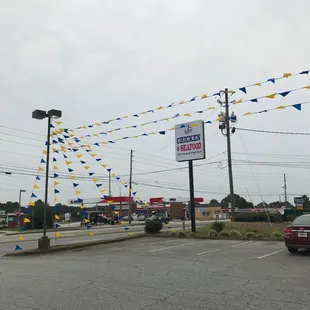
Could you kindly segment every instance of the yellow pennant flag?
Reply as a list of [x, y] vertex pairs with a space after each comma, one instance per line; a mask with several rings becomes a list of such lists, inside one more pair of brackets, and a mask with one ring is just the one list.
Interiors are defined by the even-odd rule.
[[236, 101], [236, 104], [238, 104], [242, 102], [244, 100], [242, 99], [238, 99], [240, 100]]
[[58, 167], [54, 165], [53, 169], [55, 170], [59, 170], [59, 168]]
[[94, 232], [90, 232], [87, 234], [91, 237], [93, 237], [95, 235]]
[[128, 232], [128, 236], [132, 236], [133, 234], [130, 232]]
[[54, 186], [60, 185], [59, 184], [59, 182], [55, 181], [54, 182]]
[[244, 116], [251, 115], [253, 113], [251, 112], [247, 112], [243, 114]]
[[62, 237], [62, 234], [59, 232], [55, 232], [55, 237], [57, 238], [58, 237]]
[[109, 204], [113, 203], [113, 200], [109, 200], [108, 199], [107, 204], [111, 205]]
[[33, 189], [39, 189], [39, 186], [36, 184], [34, 184]]
[[24, 218], [24, 223], [30, 223], [31, 222], [28, 218]]
[[184, 104], [184, 100], [182, 100], [179, 104], [182, 105], [180, 104]]
[[66, 151], [66, 147], [62, 145], [60, 147], [62, 152], [65, 152]]
[[58, 126], [63, 123], [60, 121], [57, 122], [55, 122]]
[[34, 206], [35, 204], [35, 202], [31, 201], [29, 202], [29, 206]]
[[87, 171], [90, 167], [91, 166], [84, 166], [84, 167]]
[[160, 110], [165, 108], [162, 106], [158, 107], [157, 110]]
[[115, 173], [112, 173], [112, 177], [115, 177], [116, 176]]
[[255, 86], [261, 86], [261, 83], [256, 83]]
[[81, 205], [80, 208], [83, 209], [86, 207], [83, 205]]
[[108, 166], [106, 164], [102, 164], [102, 167], [106, 168]]
[[306, 86], [303, 88], [307, 89], [310, 89], [310, 86]]
[[21, 241], [24, 241], [25, 240], [23, 236], [21, 235], [17, 238]]
[[57, 215], [55, 215], [55, 220], [60, 220], [60, 217]]
[[74, 134], [69, 134], [69, 135], [71, 138], [74, 137]]
[[40, 166], [38, 170], [42, 172], [43, 171], [45, 170], [41, 167]]
[[192, 123], [192, 127], [198, 127], [200, 125], [198, 123], [194, 123], [193, 125]]
[[123, 225], [126, 223], [123, 221], [119, 222]]
[[47, 154], [47, 151], [45, 150], [44, 149], [43, 154]]
[[95, 182], [99, 181], [98, 180], [98, 178], [93, 178], [92, 180]]
[[208, 110], [213, 110], [217, 109], [213, 106], [209, 107], [208, 106]]
[[271, 94], [265, 97], [267, 98], [274, 99], [277, 94], [276, 93], [272, 93], [274, 94]]
[[117, 215], [119, 214], [119, 211], [114, 211], [114, 214]]
[[207, 98], [207, 94], [203, 94], [201, 97], [201, 99], [203, 99]]
[[98, 156], [95, 154], [89, 154], [93, 157]]
[[77, 196], [78, 195], [82, 192], [78, 190], [77, 190], [75, 191]]
[[66, 164], [69, 165], [73, 162], [70, 161], [65, 161]]
[[78, 157], [76, 158], [81, 158], [83, 156], [80, 154], [75, 155]]
[[75, 180], [75, 176], [71, 176], [70, 178], [71, 180]]
[[68, 145], [71, 146], [74, 144], [72, 142], [68, 142]]
[[97, 126], [103, 126], [99, 123], [96, 123]]
[[290, 73], [284, 73], [283, 76], [284, 78], [288, 78], [289, 77], [293, 75]]
[[189, 113], [185, 113], [184, 116], [192, 117], [191, 116], [191, 114]]
[[100, 193], [104, 193], [106, 191], [104, 189], [100, 189]]
[[287, 107], [283, 105], [279, 105], [281, 106], [276, 107], [276, 109], [285, 109]]
[[84, 223], [89, 223], [89, 220], [88, 219], [84, 219]]

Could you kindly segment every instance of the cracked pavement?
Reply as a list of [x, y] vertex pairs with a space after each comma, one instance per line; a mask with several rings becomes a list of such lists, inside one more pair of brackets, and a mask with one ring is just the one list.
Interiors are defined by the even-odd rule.
[[310, 256], [309, 252], [303, 252], [297, 255], [288, 254], [282, 242], [255, 242], [212, 240], [172, 239], [146, 237], [125, 242], [93, 247], [82, 250], [39, 256], [0, 258], [0, 309], [47, 309], [92, 309], [145, 310], [166, 309], [231, 310], [250, 309], [271, 310], [276, 309], [305, 310], [309, 308], [310, 267], [309, 260]]

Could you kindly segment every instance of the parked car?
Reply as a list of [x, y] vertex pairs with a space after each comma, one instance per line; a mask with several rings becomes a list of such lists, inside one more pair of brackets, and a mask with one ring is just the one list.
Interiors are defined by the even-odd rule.
[[142, 215], [138, 216], [137, 220], [140, 221], [145, 221], [146, 220], [146, 216], [145, 215]]
[[160, 219], [162, 223], [168, 224], [170, 220], [170, 218], [163, 216], [162, 216], [153, 215], [151, 216], [150, 217], [146, 219], [146, 221], [150, 221], [158, 219]]
[[287, 248], [290, 253], [297, 253], [300, 248], [310, 248], [310, 214], [305, 214], [298, 217], [284, 230], [284, 234], [285, 244]]
[[[128, 216], [124, 216], [123, 219], [123, 221], [129, 221], [129, 217]], [[131, 215], [131, 221], [133, 221], [133, 217]]]

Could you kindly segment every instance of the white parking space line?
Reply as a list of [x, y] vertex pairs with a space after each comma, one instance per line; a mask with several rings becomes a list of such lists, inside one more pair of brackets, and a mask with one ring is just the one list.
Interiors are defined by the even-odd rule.
[[268, 257], [272, 255], [274, 255], [278, 253], [282, 252], [286, 249], [282, 249], [268, 254], [266, 254], [262, 256], [256, 258], [258, 259], [262, 259]]
[[203, 242], [201, 241], [196, 241], [198, 242], [194, 242], [182, 244], [178, 245], [172, 246], [161, 248], [150, 250], [149, 249], [150, 254], [152, 252], [156, 252], [164, 250], [176, 248], [185, 246], [194, 244]]
[[251, 241], [246, 241], [248, 242], [244, 242], [236, 244], [235, 244], [229, 247], [236, 247], [251, 243], [253, 242]]
[[198, 256], [210, 253], [215, 252], [221, 250], [219, 249], [211, 249], [213, 250], [204, 251], [206, 252], [197, 253]]

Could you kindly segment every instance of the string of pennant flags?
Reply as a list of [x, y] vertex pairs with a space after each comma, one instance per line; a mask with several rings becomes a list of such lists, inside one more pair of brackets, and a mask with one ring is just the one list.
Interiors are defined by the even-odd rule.
[[[100, 147], [101, 145], [112, 144], [122, 140], [133, 139], [142, 137], [146, 137], [156, 135], [165, 136], [168, 132], [176, 130], [174, 125], [173, 127], [163, 130], [145, 133], [140, 134], [138, 135], [121, 137], [114, 140], [104, 141], [100, 141], [90, 144], [83, 144], [84, 139], [80, 139], [75, 137], [73, 139], [78, 145], [79, 146], [72, 147], [73, 143], [72, 142], [69, 144], [72, 150], [75, 152], [79, 151], [80, 147], [85, 148], [91, 149], [92, 147], [93, 146]], [[284, 109], [288, 107], [292, 107], [300, 111], [303, 104], [308, 103], [306, 102], [302, 103], [298, 103], [289, 105], [281, 105], [274, 108], [268, 109], [252, 112], [247, 112], [240, 116], [245, 116], [253, 114], [258, 114], [264, 112], [268, 112], [270, 111]], [[219, 122], [223, 120], [223, 115], [219, 115], [215, 120], [212, 120], [204, 121], [205, 124], [211, 124], [215, 122]], [[64, 143], [63, 138], [59, 141], [54, 139], [55, 140], [53, 140], [55, 144]]]
[[[206, 109], [200, 110], [195, 111], [182, 114], [177, 113], [172, 116], [151, 121], [137, 124], [129, 126], [115, 128], [110, 130], [92, 134], [87, 134], [83, 136], [78, 136], [77, 138], [74, 134], [75, 130], [66, 128], [52, 131], [52, 136], [58, 133], [63, 132], [65, 138], [69, 139], [69, 140], [90, 138], [93, 137], [98, 137], [101, 135], [106, 135], [123, 130], [127, 129], [131, 129], [145, 126], [151, 124], [157, 124], [164, 121], [168, 122], [174, 119], [184, 117], [191, 117], [196, 114], [197, 115], [201, 115], [205, 112], [209, 110], [215, 111], [218, 107], [209, 105]], [[310, 84], [302, 87], [284, 91], [270, 94], [251, 99], [243, 100], [245, 99], [240, 99], [236, 101], [233, 101], [234, 104], [238, 104], [248, 102], [254, 102], [258, 103], [262, 99], [274, 99], [278, 96], [284, 98], [291, 93], [305, 89], [310, 89]], [[56, 122], [60, 125], [62, 122]], [[123, 138], [119, 139], [122, 140]]]
[[[126, 120], [129, 118], [138, 118], [141, 116], [146, 115], [153, 114], [158, 111], [189, 103], [197, 102], [197, 101], [213, 97], [220, 96], [221, 92], [220, 91], [212, 94], [213, 95], [208, 95], [205, 93], [201, 95], [196, 95], [189, 98], [191, 99], [174, 102], [166, 106], [160, 106], [155, 109], [151, 109], [144, 111], [132, 114], [114, 118], [106, 121], [103, 121], [84, 126], [80, 126], [72, 129], [75, 130], [84, 129], [88, 129], [96, 127], [100, 127], [104, 125], [107, 125], [113, 122], [121, 121]], [[269, 78], [265, 80], [244, 86], [231, 90], [230, 92], [240, 91], [241, 92], [247, 94], [249, 88], [257, 86], [261, 86], [267, 83], [275, 84], [276, 81], [300, 75], [308, 75], [310, 70], [305, 70], [295, 73], [290, 73], [288, 72], [283, 74], [282, 76]], [[71, 128], [66, 128], [69, 130]]]
[[[101, 189], [102, 185], [101, 183], [98, 183], [99, 179], [95, 177], [95, 173], [93, 172], [89, 172], [90, 167], [85, 160], [81, 160], [82, 154], [77, 152], [82, 149], [81, 148], [90, 156], [101, 166], [109, 173], [111, 173], [111, 177], [114, 178], [122, 185], [129, 190], [128, 188], [128, 184], [124, 181], [112, 171], [112, 168], [109, 168], [107, 164], [103, 163], [102, 162], [103, 158], [98, 156], [94, 153], [93, 152], [91, 145], [83, 145], [78, 142], [80, 141], [75, 141], [78, 146], [80, 147], [75, 147], [72, 142], [68, 142], [66, 138], [62, 135], [64, 138], [59, 141], [59, 136], [58, 139], [58, 143], [60, 143], [65, 144], [65, 140], [68, 144], [69, 148], [63, 145], [59, 146], [61, 147], [59, 148], [64, 150], [67, 149], [70, 151], [74, 152], [76, 156], [80, 161], [84, 168], [92, 179], [96, 186], [100, 191], [101, 196], [104, 198], [108, 199], [109, 196], [103, 194], [105, 190]], [[137, 191], [134, 191], [132, 187], [130, 190], [132, 194], [135, 201], [140, 201], [140, 197], [137, 196]], [[78, 200], [82, 203], [83, 202], [83, 198]], [[77, 185], [78, 187], [78, 183], [74, 183], [75, 188]]]

